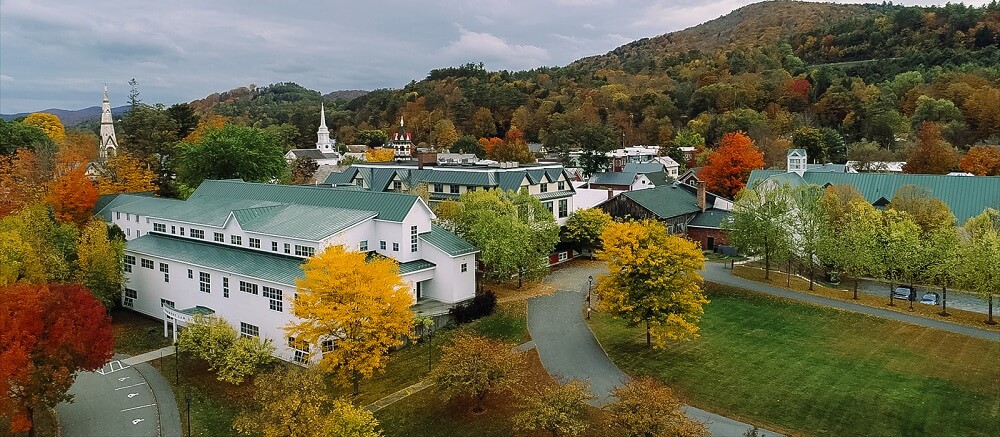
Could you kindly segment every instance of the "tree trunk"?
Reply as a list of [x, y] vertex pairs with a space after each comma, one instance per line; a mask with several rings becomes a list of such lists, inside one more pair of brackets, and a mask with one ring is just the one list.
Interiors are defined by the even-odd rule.
[[787, 263], [786, 282], [786, 288], [790, 288], [791, 265], [791, 259], [790, 255], [789, 255]]
[[858, 300], [858, 291], [859, 279], [855, 277], [854, 280], [853, 294], [853, 298], [854, 300]]
[[474, 413], [480, 413], [484, 411], [484, 407], [483, 405], [485, 396], [486, 396], [488, 391], [484, 390], [481, 392], [477, 393], [476, 398], [476, 404], [473, 410]]
[[765, 265], [765, 280], [769, 280], [770, 260], [769, 254], [766, 250], [764, 255]]
[[555, 428], [550, 429], [550, 430], [552, 437], [558, 437], [558, 430], [559, 429]]
[[947, 290], [946, 286], [942, 286], [942, 312], [939, 314], [943, 316], [948, 316], [947, 309]]
[[894, 285], [891, 280], [890, 282], [889, 291], [889, 306], [894, 306]]
[[518, 289], [521, 289], [522, 287], [523, 269], [519, 269], [518, 272]]
[[993, 318], [993, 295], [989, 293], [988, 298], [988, 319], [986, 322], [987, 324], [992, 325], [996, 324], [996, 323]]
[[809, 269], [809, 290], [812, 291], [814, 290], [814, 273], [812, 261], [810, 258]]
[[647, 347], [651, 347], [651, 334], [649, 322], [647, 319], [646, 324], [646, 339]]
[[27, 407], [27, 414], [29, 422], [28, 437], [35, 437], [35, 432], [34, 411], [34, 407]]
[[352, 378], [353, 380], [353, 396], [356, 396], [355, 397], [359, 395], [359, 373], [356, 369], [355, 371], [354, 369]]

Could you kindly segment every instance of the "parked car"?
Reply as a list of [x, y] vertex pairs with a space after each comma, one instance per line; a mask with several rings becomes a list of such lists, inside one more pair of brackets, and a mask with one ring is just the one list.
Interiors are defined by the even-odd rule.
[[916, 293], [913, 287], [902, 285], [895, 288], [893, 292], [893, 296], [897, 299], [916, 300]]
[[938, 305], [940, 301], [940, 297], [939, 293], [935, 292], [928, 292], [923, 295], [919, 303], [930, 305]]

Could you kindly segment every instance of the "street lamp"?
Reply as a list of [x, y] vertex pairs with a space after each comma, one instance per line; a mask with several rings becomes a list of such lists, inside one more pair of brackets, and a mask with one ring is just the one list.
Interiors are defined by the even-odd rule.
[[191, 398], [191, 394], [188, 390], [185, 394], [186, 407], [187, 427], [187, 435], [191, 437], [191, 423], [190, 416]]
[[588, 292], [586, 300], [587, 302], [587, 312], [586, 317], [588, 321], [590, 319], [591, 309], [591, 296], [592, 286], [594, 278], [592, 274], [588, 278]]

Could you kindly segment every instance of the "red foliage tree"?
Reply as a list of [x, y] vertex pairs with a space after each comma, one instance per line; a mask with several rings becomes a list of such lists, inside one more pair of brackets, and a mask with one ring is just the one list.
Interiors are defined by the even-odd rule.
[[952, 170], [958, 162], [958, 156], [954, 147], [942, 138], [940, 127], [937, 123], [925, 122], [921, 126], [919, 137], [919, 144], [913, 150], [902, 168], [905, 173], [918, 174], [946, 174]]
[[793, 79], [788, 85], [788, 92], [789, 94], [802, 100], [804, 103], [808, 103], [808, 99], [811, 88], [811, 84], [808, 80], [804, 79]]
[[45, 198], [46, 202], [52, 206], [58, 220], [65, 222], [74, 222], [80, 227], [88, 221], [98, 198], [98, 190], [87, 176], [85, 166], [80, 165], [64, 173], [51, 183], [48, 193]]
[[707, 190], [731, 198], [744, 188], [752, 170], [763, 168], [764, 164], [763, 154], [755, 147], [753, 140], [742, 132], [733, 132], [724, 135], [719, 148], [709, 156], [708, 163], [702, 170], [699, 176], [706, 184]]
[[67, 393], [74, 380], [77, 370], [97, 370], [112, 356], [113, 340], [110, 320], [103, 305], [84, 287], [76, 284], [31, 284], [19, 283], [0, 288], [0, 361], [0, 414], [11, 417], [11, 432], [29, 431], [29, 436], [33, 435], [33, 413], [38, 408], [50, 408], [73, 397]]
[[977, 176], [1000, 176], [1000, 146], [996, 146], [984, 145], [971, 148], [967, 154], [961, 160], [959, 164], [961, 169], [966, 172], [971, 173]]

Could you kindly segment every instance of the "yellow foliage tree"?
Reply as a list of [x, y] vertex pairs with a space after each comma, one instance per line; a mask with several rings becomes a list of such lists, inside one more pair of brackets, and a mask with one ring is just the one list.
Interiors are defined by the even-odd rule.
[[98, 176], [97, 181], [98, 190], [100, 194], [131, 193], [155, 191], [157, 187], [157, 175], [143, 163], [132, 156], [125, 153], [121, 153], [108, 159], [105, 167]]
[[435, 380], [440, 390], [450, 397], [470, 395], [474, 397], [476, 402], [473, 411], [480, 412], [484, 410], [483, 402], [488, 393], [512, 389], [518, 386], [525, 368], [524, 356], [522, 352], [514, 350], [515, 345], [464, 332], [460, 332], [453, 337], [450, 345], [442, 347], [442, 356], [434, 373]]
[[647, 375], [632, 380], [620, 387], [615, 388], [612, 392], [616, 400], [604, 408], [609, 415], [611, 428], [628, 436], [702, 436], [710, 434], [703, 424], [687, 417], [681, 409], [681, 402], [674, 396], [669, 388]]
[[43, 113], [32, 113], [26, 117], [22, 123], [25, 125], [36, 127], [40, 129], [54, 142], [59, 143], [63, 141], [65, 137], [65, 127], [59, 118], [53, 114]]
[[703, 313], [703, 306], [709, 302], [702, 292], [700, 270], [704, 266], [705, 258], [698, 246], [692, 241], [668, 234], [666, 228], [658, 221], [612, 223], [602, 232], [603, 249], [597, 257], [608, 262], [609, 273], [599, 277], [597, 287], [601, 300], [602, 309], [623, 318], [633, 325], [645, 324], [647, 346], [664, 347], [667, 340], [682, 340], [696, 337], [699, 329], [697, 325]]
[[408, 289], [400, 277], [397, 263], [392, 259], [378, 258], [367, 261], [364, 253], [347, 251], [338, 244], [309, 259], [303, 266], [304, 278], [297, 280], [297, 296], [292, 302], [292, 314], [302, 321], [290, 323], [284, 330], [298, 341], [316, 345], [325, 340], [334, 340], [333, 350], [324, 352], [319, 364], [324, 370], [336, 372], [342, 378], [353, 381], [354, 393], [358, 394], [358, 382], [361, 377], [367, 378], [386, 366], [386, 357], [390, 349], [403, 343], [402, 337], [411, 333], [414, 322], [409, 308], [413, 301]]
[[393, 161], [395, 152], [392, 148], [377, 148], [375, 149], [371, 149], [365, 152], [365, 158], [367, 162], [388, 162]]
[[227, 118], [219, 115], [210, 115], [212, 116], [202, 117], [194, 130], [189, 133], [182, 141], [189, 144], [199, 144], [203, 136], [207, 134], [209, 131], [221, 129], [227, 123]]

